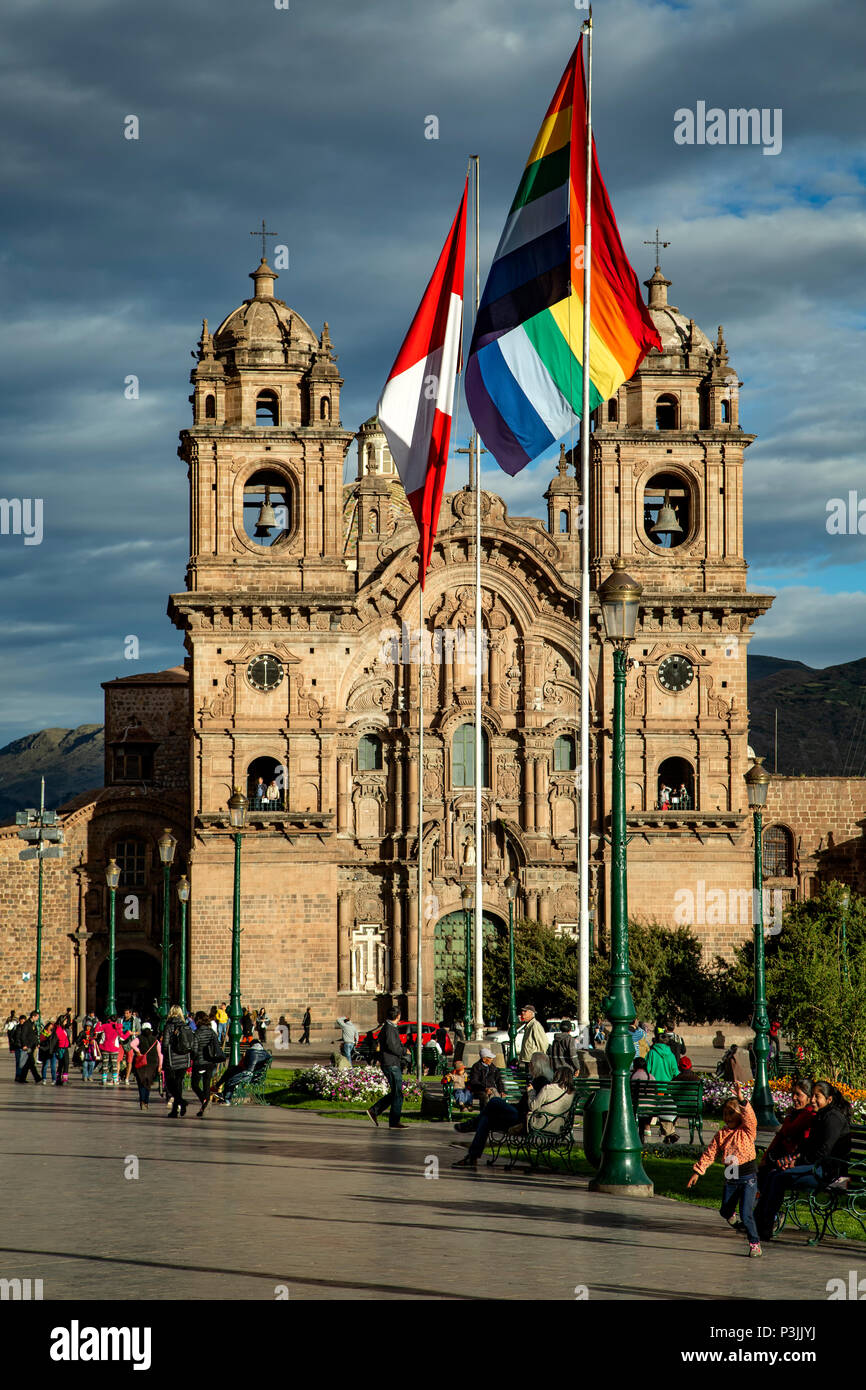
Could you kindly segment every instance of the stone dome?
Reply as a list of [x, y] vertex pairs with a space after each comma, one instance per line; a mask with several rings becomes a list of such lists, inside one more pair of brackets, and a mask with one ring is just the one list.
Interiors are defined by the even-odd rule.
[[214, 349], [219, 352], [241, 347], [253, 350], [271, 350], [291, 346], [296, 349], [315, 351], [319, 346], [317, 337], [303, 318], [273, 294], [274, 281], [279, 277], [263, 258], [257, 270], [250, 273], [255, 285], [255, 294], [228, 315], [214, 333]]
[[652, 320], [660, 336], [663, 354], [701, 351], [710, 356], [714, 353], [713, 344], [694, 321], [682, 314], [676, 306], [669, 305], [667, 301], [667, 291], [672, 282], [666, 279], [659, 266], [655, 266], [653, 277], [643, 283], [649, 288], [648, 309]]

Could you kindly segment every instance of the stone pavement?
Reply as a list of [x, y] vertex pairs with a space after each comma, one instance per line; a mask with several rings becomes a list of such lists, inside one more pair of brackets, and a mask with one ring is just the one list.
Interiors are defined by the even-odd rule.
[[666, 1199], [624, 1200], [589, 1194], [585, 1182], [563, 1176], [510, 1174], [481, 1166], [476, 1174], [449, 1168], [459, 1155], [450, 1127], [431, 1124], [390, 1132], [359, 1117], [332, 1118], [255, 1106], [216, 1107], [200, 1122], [191, 1103], [186, 1119], [169, 1121], [156, 1097], [148, 1115], [139, 1113], [135, 1088], [15, 1086], [8, 1075], [0, 1078], [0, 1172], [5, 1195], [0, 1278], [42, 1278], [45, 1298], [274, 1300], [283, 1286], [292, 1300], [481, 1299], [574, 1300], [576, 1286], [586, 1286], [589, 1299], [825, 1300], [827, 1280], [866, 1266], [866, 1247], [829, 1242], [822, 1248], [808, 1248], [801, 1233], [786, 1235], [759, 1260], [745, 1258], [746, 1243], [723, 1225], [715, 1212]]

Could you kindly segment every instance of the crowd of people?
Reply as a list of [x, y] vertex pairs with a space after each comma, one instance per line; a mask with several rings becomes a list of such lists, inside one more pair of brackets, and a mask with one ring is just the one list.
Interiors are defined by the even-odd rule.
[[272, 1056], [265, 1048], [270, 1019], [264, 1009], [244, 1008], [241, 1020], [241, 1064], [227, 1067], [214, 1086], [215, 1072], [227, 1063], [229, 1016], [225, 1002], [194, 1014], [173, 1005], [162, 1029], [130, 1008], [101, 1020], [92, 1012], [76, 1020], [70, 1007], [55, 1019], [42, 1022], [36, 1009], [29, 1016], [11, 1011], [5, 1023], [8, 1046], [15, 1059], [15, 1082], [24, 1085], [31, 1076], [36, 1084], [62, 1086], [70, 1081], [71, 1068], [80, 1068], [82, 1084], [106, 1087], [137, 1086], [140, 1111], [147, 1112], [155, 1088], [165, 1098], [169, 1118], [183, 1118], [188, 1108], [182, 1091], [187, 1074], [199, 1103], [198, 1117], [202, 1119], [212, 1100], [228, 1104], [238, 1086], [261, 1070]]

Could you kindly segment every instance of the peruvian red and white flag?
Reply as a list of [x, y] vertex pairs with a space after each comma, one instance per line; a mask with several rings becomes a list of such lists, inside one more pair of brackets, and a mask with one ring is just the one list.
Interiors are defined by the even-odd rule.
[[422, 589], [436, 534], [446, 474], [455, 382], [461, 355], [467, 193], [468, 178], [461, 203], [427, 289], [387, 380], [378, 405], [378, 416], [419, 530], [419, 575]]

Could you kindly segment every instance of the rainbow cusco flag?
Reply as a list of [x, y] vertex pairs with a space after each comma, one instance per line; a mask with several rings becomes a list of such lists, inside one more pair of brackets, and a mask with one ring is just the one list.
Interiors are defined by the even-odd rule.
[[[586, 93], [581, 39], [567, 65], [533, 146], [514, 199], [481, 298], [466, 368], [465, 389], [470, 413], [483, 442], [505, 472], [514, 475], [568, 433], [580, 418], [583, 386], [583, 306], [586, 157]], [[662, 345], [642, 298], [637, 278], [625, 254], [598, 164], [593, 140], [590, 330], [590, 410], [609, 398], [633, 373], [650, 348]]]

